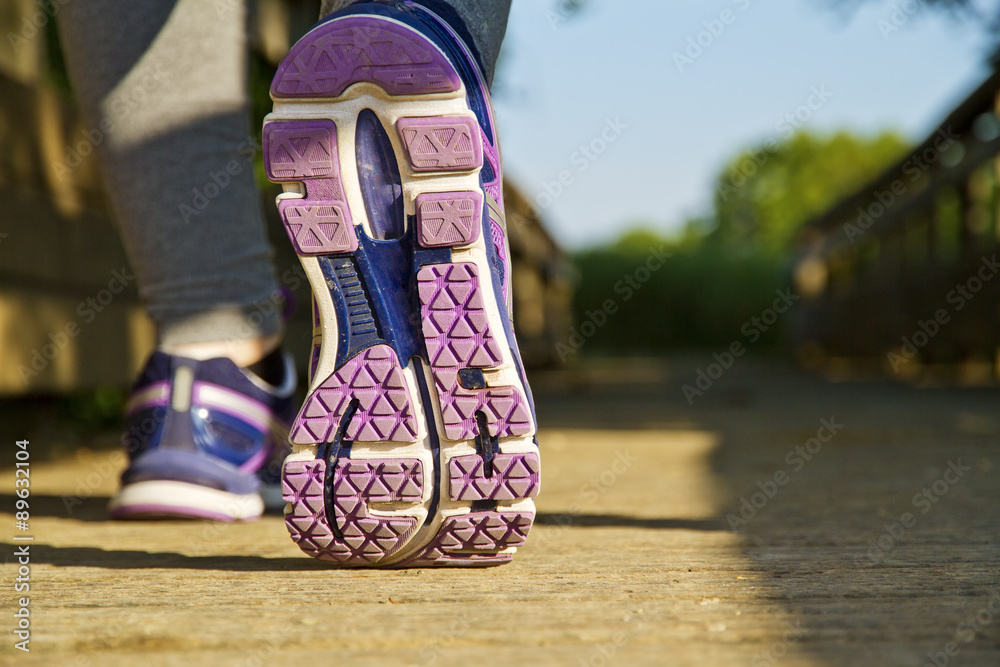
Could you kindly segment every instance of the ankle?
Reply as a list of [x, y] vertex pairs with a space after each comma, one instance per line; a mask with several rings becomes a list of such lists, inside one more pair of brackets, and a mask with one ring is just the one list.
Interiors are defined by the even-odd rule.
[[259, 362], [278, 348], [282, 341], [282, 335], [279, 333], [257, 338], [185, 343], [161, 346], [161, 349], [169, 354], [186, 357], [198, 360], [203, 360], [222, 357], [231, 359], [238, 366], [242, 368], [248, 367]]

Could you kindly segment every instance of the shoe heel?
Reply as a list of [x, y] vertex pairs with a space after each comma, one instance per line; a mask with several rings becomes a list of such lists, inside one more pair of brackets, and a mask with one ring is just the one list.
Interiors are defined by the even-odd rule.
[[407, 542], [419, 526], [418, 517], [379, 515], [380, 507], [389, 508], [405, 503], [420, 503], [424, 495], [424, 475], [421, 461], [414, 459], [355, 460], [342, 458], [330, 463], [336, 467], [330, 479], [327, 462], [320, 459], [305, 461], [290, 460], [285, 463], [282, 476], [283, 499], [289, 504], [285, 521], [291, 537], [305, 553], [316, 558], [344, 566], [370, 566], [392, 555]]

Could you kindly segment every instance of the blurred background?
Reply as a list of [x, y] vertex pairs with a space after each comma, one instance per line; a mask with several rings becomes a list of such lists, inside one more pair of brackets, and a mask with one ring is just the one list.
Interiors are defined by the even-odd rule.
[[[505, 153], [518, 330], [527, 364], [542, 381], [604, 357], [688, 357], [697, 369], [670, 389], [692, 404], [697, 373], [744, 355], [785, 358], [830, 378], [889, 377], [916, 383], [994, 384], [1000, 372], [1000, 283], [990, 260], [1000, 236], [1000, 131], [996, 61], [1000, 4], [992, 1], [799, 0], [791, 3], [732, 0], [692, 3], [592, 0], [515, 0], [494, 89]], [[129, 270], [106, 205], [89, 133], [77, 116], [54, 30], [60, 3], [13, 0], [0, 8], [0, 195], [0, 410], [20, 417], [0, 420], [20, 437], [62, 429], [50, 440], [69, 443], [116, 424], [128, 384], [154, 342], [132, 280], [120, 294], [108, 278]], [[254, 128], [269, 108], [267, 88], [276, 63], [317, 16], [317, 0], [259, 0], [252, 20]], [[274, 211], [267, 205], [280, 275], [306, 304], [308, 293]], [[289, 348], [305, 353], [311, 337], [306, 308], [290, 324]], [[277, 190], [264, 179], [258, 154], [256, 161], [263, 199], [271, 202]]]

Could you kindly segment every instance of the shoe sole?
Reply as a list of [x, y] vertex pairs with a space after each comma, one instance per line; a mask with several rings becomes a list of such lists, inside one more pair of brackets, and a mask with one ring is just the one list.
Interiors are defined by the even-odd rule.
[[[277, 207], [314, 291], [314, 323], [321, 335], [313, 341], [311, 389], [289, 435], [294, 449], [284, 464], [282, 479], [288, 531], [308, 555], [344, 566], [494, 565], [508, 562], [531, 528], [539, 482], [539, 461], [530, 406], [507, 339], [490, 272], [481, 222], [485, 196], [478, 176], [483, 164], [483, 137], [456, 68], [431, 40], [405, 24], [385, 16], [345, 16], [319, 25], [295, 45], [282, 64], [272, 86], [274, 110], [264, 121], [264, 158], [269, 178], [285, 186]], [[375, 239], [356, 160], [357, 119], [366, 110], [373, 112], [390, 140], [402, 187], [407, 229], [401, 238]], [[395, 347], [412, 334], [416, 344], [410, 358], [399, 359]]]
[[264, 510], [264, 502], [259, 494], [236, 494], [190, 483], [166, 480], [138, 482], [127, 485], [109, 502], [108, 510], [111, 517], [117, 519], [205, 519], [221, 521], [250, 521], [259, 519]]

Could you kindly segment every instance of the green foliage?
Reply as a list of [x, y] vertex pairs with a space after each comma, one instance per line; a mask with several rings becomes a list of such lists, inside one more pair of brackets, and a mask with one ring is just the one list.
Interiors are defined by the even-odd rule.
[[900, 135], [886, 131], [870, 138], [842, 131], [826, 136], [801, 131], [783, 142], [764, 146], [741, 153], [723, 169], [717, 180], [714, 207], [716, 226], [710, 237], [714, 240], [731, 244], [749, 244], [770, 252], [788, 252], [795, 236], [804, 222], [822, 212], [838, 199], [851, 193], [879, 174], [906, 151], [908, 144]]
[[119, 427], [127, 398], [127, 394], [123, 388], [107, 386], [72, 394], [63, 398], [60, 407], [66, 420], [88, 429], [97, 429]]
[[[577, 331], [587, 320], [599, 325], [580, 350], [585, 355], [600, 354], [657, 353], [679, 348], [700, 348], [723, 349], [741, 338], [740, 328], [752, 317], [759, 315], [775, 299], [774, 290], [787, 286], [785, 261], [780, 256], [764, 253], [738, 253], [734, 249], [710, 244], [667, 243], [662, 237], [647, 231], [633, 231], [611, 246], [583, 251], [573, 256], [582, 276], [573, 302]], [[629, 287], [629, 277], [638, 284], [637, 270], [661, 247], [671, 255], [660, 269], [650, 272], [649, 280], [634, 290]], [[774, 327], [757, 342], [755, 349], [773, 348], [780, 340], [780, 327]], [[615, 308], [602, 326], [600, 313], [610, 299]], [[563, 344], [573, 347], [568, 334]]]
[[[646, 229], [631, 230], [610, 246], [582, 251], [574, 256], [582, 277], [574, 301], [577, 341], [585, 337], [582, 354], [657, 353], [679, 348], [726, 349], [735, 341], [748, 342], [743, 327], [773, 304], [776, 290], [788, 288], [793, 241], [802, 224], [880, 173], [905, 152], [908, 143], [896, 133], [886, 132], [868, 138], [842, 131], [828, 136], [800, 132], [781, 142], [741, 153], [729, 162], [718, 178], [713, 214], [688, 221], [679, 237], [669, 241]], [[673, 255], [638, 290], [627, 287], [656, 248]], [[758, 351], [781, 346], [781, 320], [751, 346]], [[611, 300], [614, 312], [602, 318]], [[587, 321], [589, 337], [579, 333]]]

